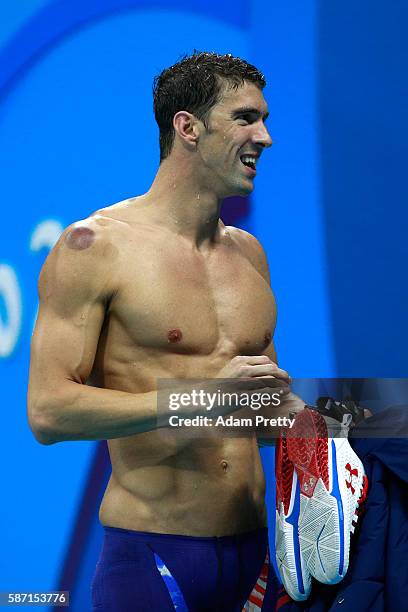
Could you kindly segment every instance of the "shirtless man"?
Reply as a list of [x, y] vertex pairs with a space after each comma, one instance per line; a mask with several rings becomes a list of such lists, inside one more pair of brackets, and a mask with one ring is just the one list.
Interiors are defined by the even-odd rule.
[[[262, 380], [265, 385], [288, 383], [288, 374], [278, 367], [272, 342], [276, 313], [264, 252], [256, 239], [245, 231], [223, 225], [219, 211], [224, 197], [252, 193], [257, 159], [273, 143], [264, 122], [268, 113], [262, 90], [266, 82], [256, 68], [237, 58], [198, 52], [167, 69], [155, 80], [154, 109], [160, 132], [161, 164], [149, 192], [99, 211], [67, 228], [44, 264], [39, 281], [40, 309], [33, 337], [28, 404], [30, 424], [37, 439], [45, 445], [67, 440], [108, 440], [113, 471], [100, 508], [100, 519], [107, 531], [93, 586], [94, 609], [112, 611], [191, 610], [242, 610], [265, 564], [267, 542], [264, 478], [256, 436], [187, 438], [156, 428], [158, 379], [270, 377]], [[143, 146], [139, 144], [137, 155], [143, 155]], [[191, 407], [183, 413], [192, 416]]]

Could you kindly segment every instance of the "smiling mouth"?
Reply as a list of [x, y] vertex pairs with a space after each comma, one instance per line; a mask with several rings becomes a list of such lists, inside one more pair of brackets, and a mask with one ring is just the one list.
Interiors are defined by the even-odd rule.
[[255, 156], [251, 155], [241, 155], [240, 159], [243, 165], [253, 170], [254, 171], [256, 171], [256, 167], [257, 159]]

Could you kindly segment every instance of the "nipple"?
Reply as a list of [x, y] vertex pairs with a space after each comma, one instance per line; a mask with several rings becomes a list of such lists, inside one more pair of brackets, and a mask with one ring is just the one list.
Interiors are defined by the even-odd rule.
[[266, 345], [269, 345], [271, 341], [272, 336], [270, 331], [266, 331], [264, 337], [264, 341]]
[[181, 330], [177, 329], [173, 329], [168, 332], [168, 342], [171, 343], [175, 343], [181, 341], [182, 337], [182, 333]]

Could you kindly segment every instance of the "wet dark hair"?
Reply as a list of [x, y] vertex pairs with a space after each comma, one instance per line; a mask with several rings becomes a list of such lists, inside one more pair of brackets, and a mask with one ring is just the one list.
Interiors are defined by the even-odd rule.
[[153, 86], [154, 112], [160, 133], [160, 161], [164, 160], [170, 153], [173, 145], [175, 133], [173, 126], [173, 117], [179, 111], [183, 110], [192, 113], [206, 125], [206, 120], [212, 107], [220, 101], [226, 83], [235, 90], [247, 81], [254, 84], [261, 90], [266, 86], [265, 76], [254, 66], [242, 59], [228, 54], [222, 55], [212, 52], [201, 52], [195, 50], [191, 55], [185, 56], [174, 65], [167, 68], [154, 78]]

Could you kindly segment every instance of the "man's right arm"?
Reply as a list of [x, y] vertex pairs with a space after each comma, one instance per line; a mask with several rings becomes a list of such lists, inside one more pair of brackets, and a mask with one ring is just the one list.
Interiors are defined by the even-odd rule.
[[93, 387], [85, 384], [91, 372], [107, 305], [115, 290], [115, 249], [110, 240], [109, 228], [100, 224], [97, 219], [92, 218], [73, 225], [65, 231], [58, 243], [48, 257], [41, 272], [39, 283], [40, 308], [32, 340], [28, 400], [28, 415], [30, 425], [38, 441], [44, 444], [51, 444], [59, 441], [84, 439], [91, 440], [117, 438], [151, 430], [156, 427], [157, 409], [157, 396], [156, 391], [138, 394]]

